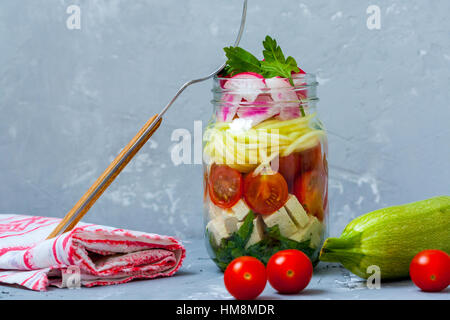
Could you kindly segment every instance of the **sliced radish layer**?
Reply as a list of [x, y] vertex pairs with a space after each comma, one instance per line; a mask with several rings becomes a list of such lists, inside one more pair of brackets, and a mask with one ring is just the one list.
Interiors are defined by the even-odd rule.
[[298, 96], [296, 92], [289, 82], [289, 80], [284, 78], [276, 77], [270, 79], [266, 79], [266, 83], [267, 87], [271, 89], [271, 96], [274, 101], [280, 106], [280, 112], [276, 118], [280, 120], [287, 120], [297, 118], [301, 116], [299, 107], [300, 101]]
[[279, 108], [271, 107], [250, 106], [248, 107], [239, 107], [237, 113], [240, 118], [251, 120], [251, 125], [254, 126], [263, 121], [272, 117], [276, 115], [280, 112]]
[[[224, 122], [230, 122], [237, 117], [244, 119], [253, 126], [267, 119], [274, 117], [280, 120], [287, 120], [300, 117], [301, 114], [299, 106], [302, 100], [306, 98], [307, 89], [295, 91], [288, 79], [277, 77], [266, 79], [261, 75], [253, 72], [246, 72], [237, 74], [220, 84], [227, 91], [222, 97], [222, 103], [217, 112], [217, 121]], [[293, 77], [294, 86], [300, 86], [305, 84], [303, 77], [297, 78]], [[305, 74], [302, 70], [296, 74]], [[266, 89], [270, 89], [270, 93], [265, 93]]]
[[240, 98], [237, 96], [232, 94], [226, 93], [222, 95], [222, 102], [220, 106], [218, 108], [216, 112], [217, 121], [222, 122], [231, 122], [236, 114], [238, 107], [238, 103], [240, 102]]
[[[302, 100], [306, 99], [308, 95], [307, 94], [308, 91], [306, 87], [303, 89], [298, 89], [298, 87], [296, 91], [297, 97], [301, 100]], [[294, 76], [293, 81], [295, 87], [306, 86], [306, 80], [303, 78], [295, 78]]]
[[266, 93], [263, 93], [258, 95], [256, 99], [252, 103], [246, 102], [241, 102], [241, 105], [238, 110], [237, 113], [239, 117], [251, 120], [252, 127], [257, 124], [278, 114], [279, 112], [279, 108], [273, 106], [273, 101], [270, 94]]
[[[273, 102], [273, 100], [270, 94], [266, 93], [260, 93], [256, 98], [251, 104], [251, 105], [258, 106], [271, 106]], [[242, 103], [240, 104], [245, 106], [245, 103]]]
[[251, 72], [246, 72], [237, 74], [232, 77], [224, 84], [224, 88], [232, 91], [235, 95], [239, 96], [249, 102], [253, 102], [262, 91], [262, 89], [266, 88], [265, 81], [264, 77], [259, 74]]
[[227, 79], [231, 78], [229, 76], [225, 76], [223, 77], [220, 79], [219, 78], [219, 83], [221, 88], [224, 89], [224, 84], [225, 86], [226, 81], [228, 81]]
[[266, 84], [270, 91], [272, 99], [276, 102], [282, 102], [288, 104], [295, 103], [293, 104], [298, 104], [298, 98], [293, 87], [290, 84], [288, 79], [277, 77], [274, 78], [266, 79]]
[[239, 73], [231, 77], [231, 79], [242, 79], [255, 78], [260, 79], [264, 81], [265, 77], [260, 74], [253, 72], [241, 72], [243, 73]]
[[293, 75], [298, 74], [306, 74], [306, 72], [300, 68], [299, 67], [299, 72], [294, 72], [290, 73]]
[[281, 106], [279, 115], [276, 116], [277, 119], [282, 120], [288, 120], [300, 117], [301, 115], [299, 106], [292, 107], [288, 106], [289, 107], [282, 107]]
[[224, 107], [219, 107], [219, 108], [216, 113], [217, 121], [220, 122], [231, 122], [236, 114], [238, 108], [236, 107], [222, 106]]

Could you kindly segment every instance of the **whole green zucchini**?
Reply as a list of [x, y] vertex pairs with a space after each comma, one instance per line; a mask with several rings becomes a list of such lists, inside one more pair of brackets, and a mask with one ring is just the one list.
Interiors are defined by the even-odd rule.
[[367, 273], [367, 266], [375, 265], [380, 268], [381, 279], [396, 279], [408, 277], [410, 262], [417, 253], [426, 249], [438, 249], [450, 253], [450, 196], [441, 196], [408, 204], [390, 207], [374, 211], [358, 217], [348, 224], [339, 238], [327, 238], [320, 252], [320, 260], [328, 262], [340, 262], [346, 269], [363, 278], [367, 278], [373, 273]]

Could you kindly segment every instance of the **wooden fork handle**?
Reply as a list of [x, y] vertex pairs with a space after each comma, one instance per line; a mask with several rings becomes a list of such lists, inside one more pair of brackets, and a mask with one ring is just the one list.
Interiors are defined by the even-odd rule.
[[155, 115], [146, 122], [146, 123], [131, 141], [123, 149], [102, 174], [79, 200], [75, 205], [66, 215], [48, 237], [47, 240], [68, 231], [72, 230], [75, 226], [103, 193], [120, 173], [123, 169], [148, 140], [160, 125], [162, 118]]

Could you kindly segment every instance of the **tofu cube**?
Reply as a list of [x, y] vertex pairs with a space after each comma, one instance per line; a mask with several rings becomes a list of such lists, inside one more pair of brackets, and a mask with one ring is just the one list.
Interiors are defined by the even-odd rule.
[[320, 233], [316, 233], [311, 235], [310, 245], [309, 246], [314, 249], [315, 249], [320, 246], [321, 238]]
[[213, 220], [217, 218], [222, 216], [224, 212], [223, 212], [224, 210], [215, 205], [211, 202], [209, 202], [208, 211], [210, 220]]
[[309, 217], [295, 195], [290, 194], [288, 200], [284, 206], [290, 216], [294, 222], [298, 227], [303, 228], [307, 225], [309, 221]]
[[265, 224], [269, 227], [274, 227], [272, 226], [279, 225], [280, 234], [286, 237], [289, 237], [297, 231], [297, 228], [295, 224], [292, 220], [284, 207], [282, 207], [277, 211], [269, 215], [263, 215], [263, 219]]
[[[306, 226], [306, 227], [301, 229], [289, 237], [291, 239], [298, 242], [302, 242], [311, 239], [311, 243], [314, 242], [312, 241], [317, 242], [317, 236], [319, 239], [319, 243], [320, 241], [322, 229], [322, 225], [320, 221], [315, 217], [313, 216], [309, 216], [309, 222]], [[314, 235], [315, 239], [312, 239]]]
[[253, 230], [251, 235], [248, 241], [245, 246], [246, 249], [252, 245], [257, 243], [261, 241], [263, 239], [264, 233], [264, 224], [260, 215], [257, 218], [253, 220]]
[[244, 220], [250, 210], [243, 199], [240, 199], [232, 208], [231, 210], [234, 216], [235, 217], [240, 221]]
[[237, 226], [238, 220], [234, 217], [220, 216], [210, 221], [205, 228], [211, 233], [216, 244], [218, 247], [220, 244], [222, 239], [227, 238], [233, 233], [237, 231]]
[[243, 199], [241, 199], [230, 209], [223, 209], [215, 205], [211, 202], [209, 202], [208, 211], [210, 220], [212, 220], [220, 216], [227, 216], [234, 217], [238, 219], [238, 221], [243, 221], [250, 211], [250, 210]]

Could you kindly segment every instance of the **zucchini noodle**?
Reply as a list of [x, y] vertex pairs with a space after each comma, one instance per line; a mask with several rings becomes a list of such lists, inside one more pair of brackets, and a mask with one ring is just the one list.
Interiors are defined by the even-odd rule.
[[320, 127], [310, 125], [311, 121], [317, 114], [307, 115], [307, 116], [284, 121], [278, 120], [267, 120], [255, 126], [248, 130], [238, 132], [231, 130], [229, 123], [215, 123], [208, 126], [205, 131], [204, 142], [205, 140], [204, 155], [204, 159], [208, 159], [211, 163], [225, 164], [241, 172], [247, 173], [253, 170], [257, 173], [261, 172], [265, 168], [270, 167], [270, 162], [279, 155], [283, 156], [287, 156], [294, 152], [302, 151], [313, 147], [319, 142], [321, 137], [325, 135], [325, 131]]

